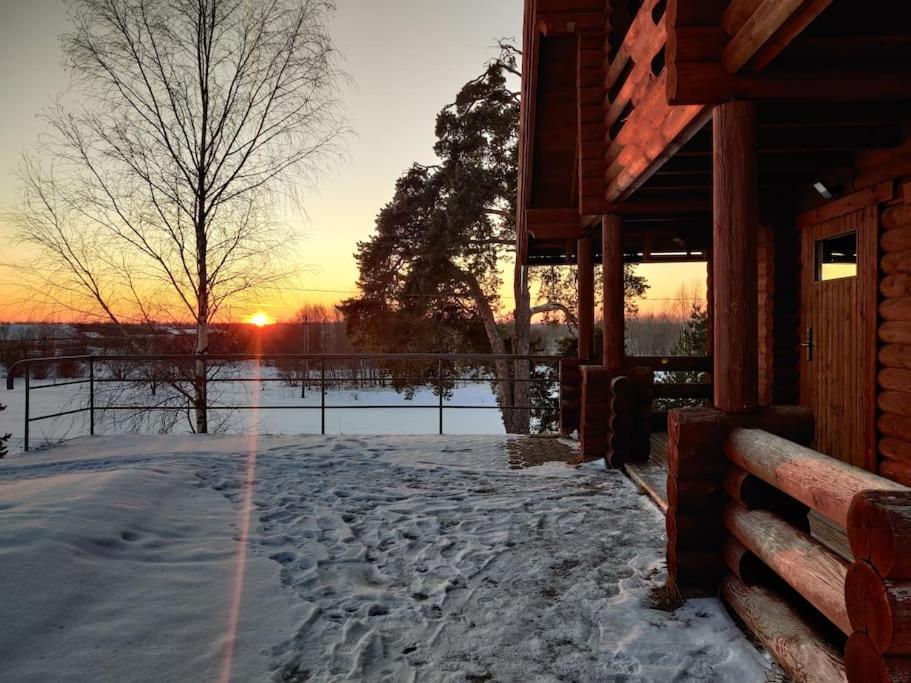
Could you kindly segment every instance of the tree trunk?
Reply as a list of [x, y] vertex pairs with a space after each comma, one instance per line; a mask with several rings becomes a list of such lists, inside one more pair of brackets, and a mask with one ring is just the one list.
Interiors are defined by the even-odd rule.
[[[522, 423], [516, 420], [517, 414], [528, 411], [518, 411], [511, 408], [520, 405], [516, 402], [512, 363], [508, 360], [499, 360], [494, 363], [496, 378], [494, 385], [498, 402], [500, 406], [503, 423], [507, 433], [528, 433], [527, 423], [522, 432]], [[468, 286], [476, 305], [484, 326], [492, 354], [505, 356], [508, 352], [497, 325], [494, 313], [489, 301], [476, 277], [471, 273], [450, 264], [459, 279]]]
[[[197, 268], [198, 285], [197, 290], [197, 300], [196, 341], [195, 354], [202, 355], [208, 353], [209, 339], [209, 292], [207, 254], [206, 216], [204, 210], [204, 190], [200, 182], [198, 201], [196, 232]], [[196, 434], [208, 434], [207, 395], [207, 369], [205, 360], [199, 360], [194, 363], [194, 408], [196, 420]]]
[[[531, 346], [530, 340], [531, 334], [531, 313], [527, 266], [516, 263], [514, 273], [514, 283], [516, 306], [514, 313], [514, 329], [513, 352], [517, 355], [529, 355]], [[515, 377], [514, 390], [514, 404], [521, 409], [513, 411], [515, 433], [526, 434], [530, 432], [531, 405], [530, 394], [531, 363], [527, 360], [517, 360], [514, 364]]]

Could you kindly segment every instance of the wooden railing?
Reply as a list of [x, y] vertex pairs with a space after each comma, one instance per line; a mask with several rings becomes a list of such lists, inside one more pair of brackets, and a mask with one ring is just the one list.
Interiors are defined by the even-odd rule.
[[623, 200], [667, 158], [665, 150], [686, 141], [707, 120], [708, 110], [702, 106], [671, 107], [667, 100], [667, 72], [665, 68], [665, 48], [668, 38], [665, 4], [662, 0], [645, 0], [632, 20], [619, 45], [612, 45], [605, 80], [606, 171], [605, 175], [607, 200], [611, 202]]
[[[712, 358], [704, 356], [627, 356], [625, 364], [627, 368], [645, 368], [651, 371], [651, 376], [647, 381], [650, 386], [649, 399], [683, 399], [706, 400], [712, 397], [712, 384], [702, 382], [653, 382], [655, 372], [710, 372], [712, 368]], [[563, 358], [560, 363], [560, 414], [561, 434], [568, 435], [580, 429], [583, 410], [583, 362], [575, 358]], [[606, 438], [605, 427], [601, 424], [607, 418], [604, 407], [599, 414], [591, 419], [595, 421], [588, 434], [593, 453], [608, 446], [592, 441], [595, 435]], [[641, 432], [665, 431], [667, 423], [667, 410], [656, 411], [652, 410], [648, 428], [641, 426]], [[600, 395], [592, 398], [595, 403], [605, 403], [606, 399]], [[639, 384], [646, 381], [640, 371], [637, 376]], [[590, 415], [597, 414], [597, 410], [589, 410]], [[608, 390], [606, 383], [602, 394]], [[640, 405], [640, 415], [645, 409]]]
[[[911, 489], [803, 446], [812, 439], [812, 418], [800, 408], [773, 408], [754, 415], [736, 416], [712, 410], [677, 410], [671, 414], [667, 519], [669, 580], [684, 592], [716, 591], [795, 680], [830, 681], [911, 681]], [[853, 557], [846, 559], [810, 534], [809, 512], [822, 516], [846, 533]]]

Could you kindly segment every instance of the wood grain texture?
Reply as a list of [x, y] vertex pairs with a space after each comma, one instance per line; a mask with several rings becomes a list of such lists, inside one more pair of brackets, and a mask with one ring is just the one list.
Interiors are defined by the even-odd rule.
[[845, 587], [846, 602], [852, 629], [866, 633], [880, 654], [911, 654], [911, 584], [906, 580], [882, 579], [870, 563], [861, 561], [853, 563], [847, 573]]
[[624, 267], [623, 250], [623, 221], [621, 216], [614, 214], [604, 216], [602, 221], [603, 287], [603, 364], [607, 369], [620, 370], [625, 364], [624, 300], [623, 271]]
[[735, 577], [729, 576], [721, 584], [721, 595], [729, 607], [741, 619], [795, 683], [838, 683], [848, 680], [843, 659], [835, 650], [802, 616], [773, 591], [759, 586], [749, 587]]
[[802, 502], [842, 527], [847, 529], [848, 511], [855, 496], [865, 490], [907, 491], [906, 487], [872, 473], [760, 430], [739, 428], [732, 431], [725, 445], [725, 453], [733, 463]]
[[759, 510], [751, 511], [736, 503], [730, 503], [724, 508], [724, 525], [731, 534], [812, 604], [835, 625], [846, 634], [851, 634], [852, 630], [845, 601], [845, 578], [849, 566], [847, 562], [807, 534], [798, 530], [773, 513]]
[[852, 501], [845, 527], [855, 559], [869, 562], [883, 578], [911, 579], [911, 489], [904, 488], [900, 490], [882, 491], [869, 490], [860, 492]]
[[726, 412], [750, 412], [758, 407], [757, 238], [759, 224], [755, 105], [745, 102], [733, 102], [717, 106], [713, 113], [713, 193], [714, 215], [713, 235], [714, 297], [714, 367], [715, 407]]
[[[812, 359], [804, 352], [801, 356], [801, 403], [810, 407], [817, 419], [815, 449], [861, 468], [876, 469], [875, 390], [876, 359], [874, 350], [877, 332], [876, 306], [877, 288], [877, 261], [875, 252], [877, 217], [876, 207], [872, 206], [809, 226], [802, 231], [801, 330], [813, 329], [814, 346]], [[822, 281], [816, 278], [816, 247], [817, 241], [853, 231], [857, 234], [858, 259], [856, 276]]]
[[848, 680], [852, 683], [911, 683], [911, 657], [903, 656], [882, 656], [877, 650], [874, 644], [867, 634], [857, 631], [849, 638], [845, 650], [844, 661]]

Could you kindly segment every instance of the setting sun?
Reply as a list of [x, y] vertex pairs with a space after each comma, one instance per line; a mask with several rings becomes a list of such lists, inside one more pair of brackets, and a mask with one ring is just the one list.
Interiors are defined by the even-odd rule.
[[272, 322], [266, 314], [262, 312], [257, 312], [249, 317], [246, 322], [257, 327], [264, 327], [268, 325]]

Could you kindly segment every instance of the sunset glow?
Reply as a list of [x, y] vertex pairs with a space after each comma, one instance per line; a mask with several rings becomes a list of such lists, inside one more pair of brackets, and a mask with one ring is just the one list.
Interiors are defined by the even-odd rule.
[[261, 328], [271, 324], [273, 322], [268, 315], [263, 312], [257, 312], [248, 317], [246, 321], [247, 323]]

